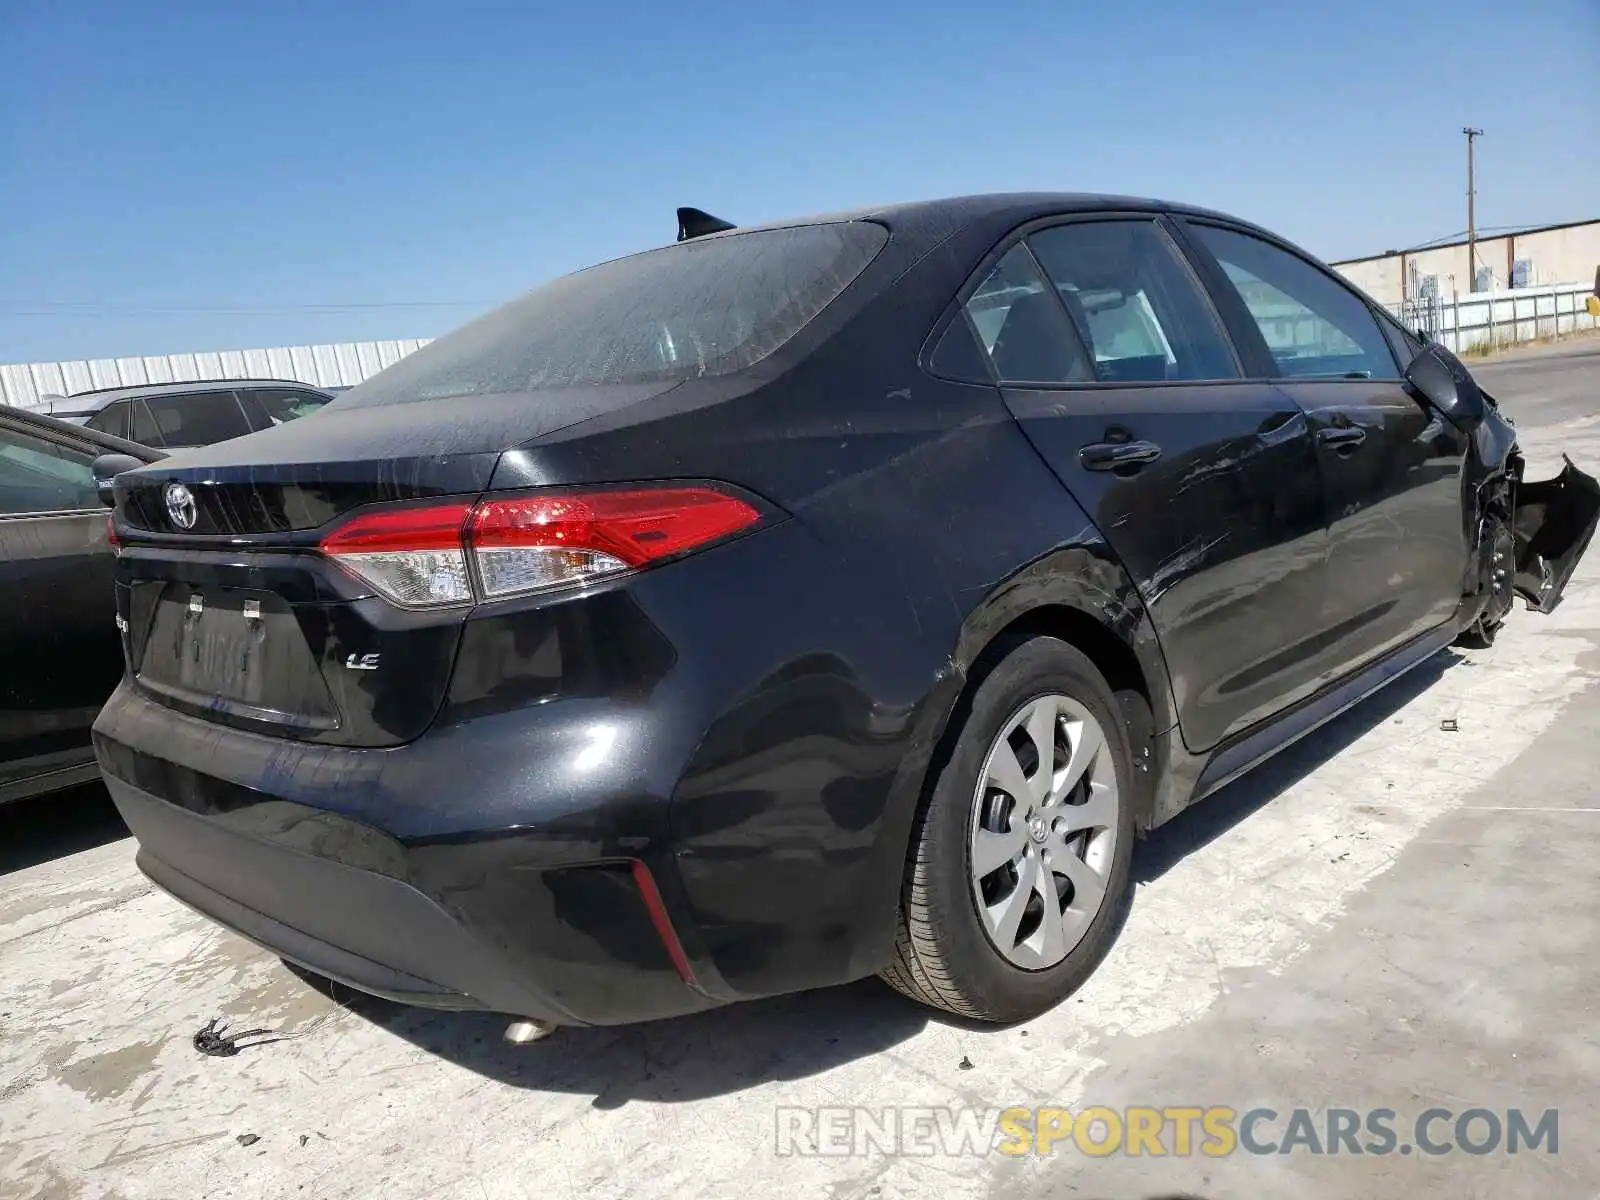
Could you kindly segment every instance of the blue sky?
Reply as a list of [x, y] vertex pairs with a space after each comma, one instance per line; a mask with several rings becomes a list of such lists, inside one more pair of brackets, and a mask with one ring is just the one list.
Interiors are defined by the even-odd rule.
[[674, 206], [690, 202], [739, 222], [954, 193], [1039, 188], [1157, 195], [1219, 207], [1261, 221], [1327, 258], [1357, 256], [1453, 233], [1465, 227], [1463, 124], [1479, 125], [1479, 226], [1600, 217], [1600, 4], [1595, 0], [1270, 3], [1194, 0], [1093, 3], [855, 2], [751, 3], [284, 0], [254, 4], [192, 0], [0, 0], [0, 363], [439, 333], [554, 274], [671, 239]]

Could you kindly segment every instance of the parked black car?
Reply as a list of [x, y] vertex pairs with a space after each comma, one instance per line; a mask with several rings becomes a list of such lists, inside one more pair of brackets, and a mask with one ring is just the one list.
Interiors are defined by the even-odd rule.
[[98, 495], [93, 465], [104, 455], [121, 454], [145, 463], [160, 458], [160, 452], [29, 412], [0, 405], [0, 803], [88, 781], [98, 777], [90, 736], [91, 723], [123, 673], [124, 660], [116, 626], [107, 513]]
[[206, 914], [316, 972], [414, 1004], [520, 1013], [517, 1038], [560, 1024], [630, 1022], [880, 973], [911, 997], [972, 1018], [1014, 1021], [1052, 1006], [1088, 976], [1115, 932], [1135, 838], [1461, 636], [1489, 639], [1519, 591], [1532, 608], [1551, 609], [1594, 530], [1600, 489], [1579, 471], [1527, 484], [1512, 428], [1449, 353], [1423, 343], [1312, 257], [1257, 227], [1214, 213], [1135, 199], [1040, 194], [961, 199], [702, 235], [554, 281], [414, 354], [303, 421], [120, 477], [118, 587], [130, 672], [95, 726], [100, 762], [150, 878]]
[[260, 379], [218, 380], [116, 387], [51, 399], [50, 413], [62, 419], [149, 446], [171, 450], [203, 446], [279, 425], [315, 411], [333, 399], [330, 391], [291, 381]]

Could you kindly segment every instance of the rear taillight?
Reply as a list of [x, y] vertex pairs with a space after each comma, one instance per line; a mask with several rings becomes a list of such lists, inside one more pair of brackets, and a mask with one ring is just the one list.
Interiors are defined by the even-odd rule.
[[473, 506], [469, 503], [452, 502], [444, 504], [374, 511], [357, 516], [331, 533], [321, 544], [322, 551], [394, 602], [411, 607], [425, 607], [463, 603], [473, 599], [462, 533]]
[[367, 512], [339, 527], [321, 543], [321, 550], [394, 602], [413, 608], [499, 598], [592, 581], [699, 549], [758, 523], [762, 514], [745, 500], [709, 487], [649, 488], [485, 499], [475, 506], [461, 502]]
[[705, 487], [606, 491], [579, 495], [541, 496], [485, 500], [472, 515], [469, 538], [485, 597], [496, 597], [604, 576], [696, 549], [745, 528], [759, 520], [760, 514], [744, 500]]
[[116, 532], [114, 513], [109, 513], [107, 519], [107, 543], [113, 554], [120, 554], [121, 544]]

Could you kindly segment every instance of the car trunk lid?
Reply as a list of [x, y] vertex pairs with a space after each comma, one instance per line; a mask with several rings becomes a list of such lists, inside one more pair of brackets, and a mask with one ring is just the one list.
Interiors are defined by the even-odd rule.
[[337, 401], [321, 412], [261, 433], [180, 455], [118, 478], [118, 605], [132, 677], [145, 693], [165, 705], [219, 723], [291, 739], [355, 746], [395, 746], [422, 734], [442, 702], [469, 603], [422, 610], [396, 606], [317, 549], [326, 531], [360, 508], [458, 497], [469, 503], [483, 493], [505, 448], [660, 392], [667, 384], [474, 397], [343, 409]]

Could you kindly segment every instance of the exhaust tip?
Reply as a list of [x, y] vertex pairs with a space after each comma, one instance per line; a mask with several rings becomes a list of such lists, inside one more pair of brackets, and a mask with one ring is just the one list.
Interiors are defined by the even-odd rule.
[[534, 1019], [523, 1019], [510, 1022], [503, 1033], [503, 1041], [513, 1045], [526, 1045], [543, 1039], [554, 1033], [559, 1027], [553, 1023]]

